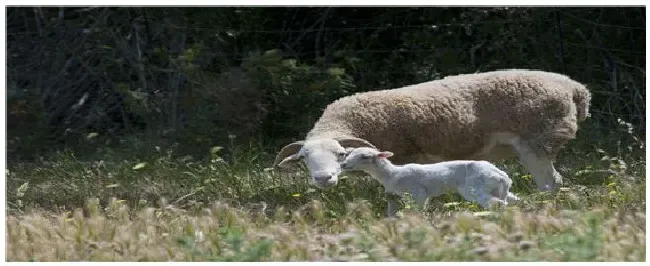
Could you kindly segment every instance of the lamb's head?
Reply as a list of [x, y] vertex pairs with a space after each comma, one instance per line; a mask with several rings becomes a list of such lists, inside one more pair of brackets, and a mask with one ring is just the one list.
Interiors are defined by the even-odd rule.
[[338, 182], [338, 176], [341, 171], [340, 162], [345, 158], [346, 152], [346, 148], [365, 147], [375, 147], [367, 141], [359, 138], [349, 137], [344, 138], [321, 138], [309, 139], [305, 141], [298, 141], [285, 146], [277, 155], [274, 165], [283, 168], [287, 168], [292, 164], [299, 162], [300, 160], [304, 160], [310, 172], [312, 183], [319, 188], [329, 188], [335, 186]]
[[341, 164], [341, 168], [346, 171], [352, 171], [356, 170], [367, 171], [372, 172], [379, 160], [393, 156], [393, 153], [389, 151], [380, 151], [374, 148], [362, 147], [358, 147], [360, 148], [349, 149], [345, 158]]

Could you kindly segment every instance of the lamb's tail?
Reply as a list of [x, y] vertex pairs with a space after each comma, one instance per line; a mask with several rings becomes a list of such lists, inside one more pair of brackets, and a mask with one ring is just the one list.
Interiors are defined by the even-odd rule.
[[505, 195], [505, 201], [508, 202], [514, 201], [518, 201], [521, 199], [511, 192], [510, 193], [510, 189], [512, 185], [512, 179], [510, 179], [506, 172], [497, 168], [502, 177], [501, 179], [502, 185], [502, 189], [504, 189]]
[[510, 199], [518, 200], [518, 197], [517, 197], [509, 191], [511, 186], [512, 186], [512, 181], [507, 174], [507, 173], [500, 169], [495, 166], [495, 171], [499, 174], [501, 178], [499, 179], [501, 184], [500, 188], [499, 189], [500, 194], [503, 200], [508, 201], [512, 200]]
[[573, 101], [576, 106], [577, 112], [577, 120], [580, 122], [586, 120], [586, 118], [590, 116], [589, 111], [591, 95], [588, 89], [584, 85], [580, 84], [574, 88], [573, 97]]

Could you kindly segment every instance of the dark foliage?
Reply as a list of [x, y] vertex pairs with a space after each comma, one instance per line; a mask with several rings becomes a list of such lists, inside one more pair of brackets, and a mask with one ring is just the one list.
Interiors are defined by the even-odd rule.
[[326, 105], [334, 99], [360, 91], [390, 88], [436, 79], [449, 75], [509, 68], [531, 68], [564, 73], [588, 85], [593, 94], [592, 119], [598, 129], [605, 131], [619, 118], [631, 122], [645, 135], [645, 9], [641, 7], [584, 7], [578, 8], [524, 7], [428, 7], [352, 7], [340, 8], [274, 7], [148, 8], [116, 7], [12, 7], [7, 9], [7, 74], [9, 158], [15, 160], [31, 159], [49, 150], [63, 147], [80, 148], [91, 135], [109, 144], [129, 135], [151, 140], [182, 143], [205, 154], [206, 145], [216, 145], [235, 135], [237, 141], [247, 142], [253, 138], [272, 145], [302, 137]]

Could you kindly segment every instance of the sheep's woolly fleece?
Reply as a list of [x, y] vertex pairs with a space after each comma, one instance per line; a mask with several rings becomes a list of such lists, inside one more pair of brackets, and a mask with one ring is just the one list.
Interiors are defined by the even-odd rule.
[[[466, 159], [477, 153], [486, 143], [492, 132], [510, 132], [528, 140], [533, 149], [553, 157], [568, 140], [575, 138], [577, 122], [585, 120], [588, 115], [590, 95], [585, 86], [561, 74], [530, 70], [503, 70], [483, 73], [458, 75], [396, 89], [365, 92], [341, 98], [328, 105], [319, 120], [307, 135], [307, 139], [351, 136], [363, 139], [384, 150], [391, 150], [395, 155], [395, 163], [404, 163], [415, 160], [407, 155], [433, 153], [443, 156], [445, 160]], [[515, 155], [509, 150], [502, 154], [492, 153], [491, 158]]]

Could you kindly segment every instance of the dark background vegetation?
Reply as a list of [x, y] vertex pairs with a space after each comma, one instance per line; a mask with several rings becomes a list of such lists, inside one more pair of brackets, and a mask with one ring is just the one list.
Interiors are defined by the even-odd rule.
[[639, 7], [475, 7], [316, 7], [190, 7], [186, 8], [86, 7], [9, 7], [7, 11], [7, 77], [8, 163], [31, 161], [52, 152], [65, 149], [81, 154], [89, 154], [110, 147], [123, 147], [133, 156], [146, 156], [153, 146], [176, 145], [178, 155], [208, 156], [210, 147], [225, 146], [225, 154], [233, 153], [229, 148], [239, 145], [255, 145], [271, 156], [284, 144], [303, 137], [328, 103], [339, 97], [362, 91], [393, 88], [462, 73], [480, 72], [506, 68], [528, 68], [563, 73], [587, 85], [593, 94], [589, 134], [596, 137], [609, 133], [619, 118], [631, 123], [639, 134], [645, 135], [645, 7]]

